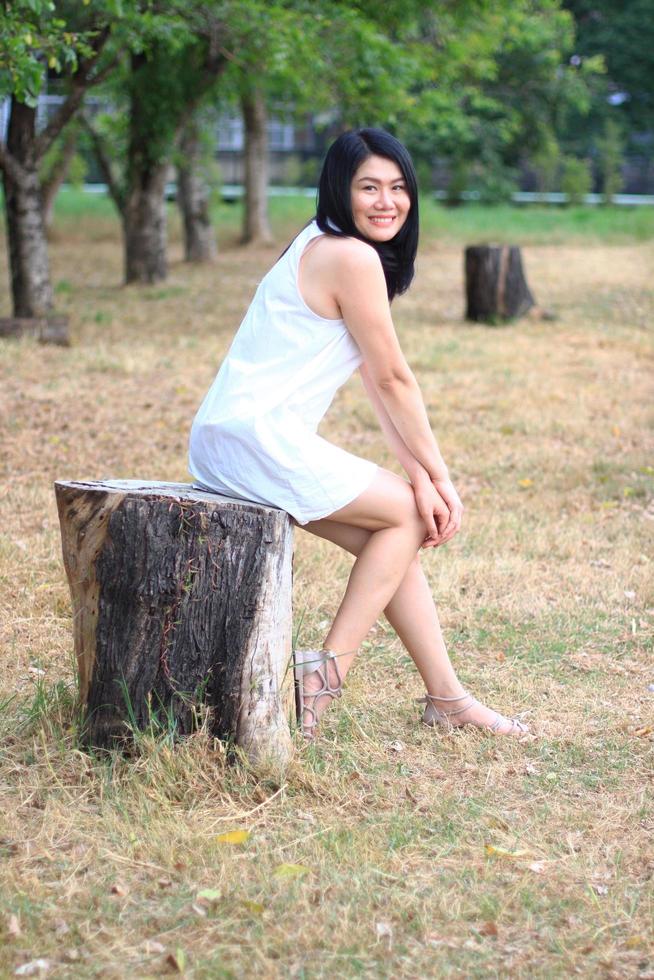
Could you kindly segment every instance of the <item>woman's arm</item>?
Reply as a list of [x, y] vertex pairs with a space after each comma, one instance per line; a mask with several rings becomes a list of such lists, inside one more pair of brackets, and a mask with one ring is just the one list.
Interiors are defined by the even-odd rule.
[[364, 243], [354, 240], [339, 242], [341, 247], [334, 283], [334, 294], [349, 330], [362, 352], [370, 382], [407, 450], [435, 482], [448, 480], [449, 475], [431, 428], [419, 386], [401, 350], [391, 317], [382, 267], [377, 253]]
[[410, 452], [394, 425], [369, 374], [367, 366], [364, 360], [358, 369], [365, 388], [389, 447], [406, 472], [411, 482], [419, 479], [422, 474], [428, 477], [427, 471]]

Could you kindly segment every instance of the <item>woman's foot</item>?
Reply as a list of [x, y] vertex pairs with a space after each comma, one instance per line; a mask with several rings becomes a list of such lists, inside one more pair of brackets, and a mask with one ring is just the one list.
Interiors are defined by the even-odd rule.
[[294, 654], [294, 666], [296, 709], [296, 715], [304, 738], [310, 740], [314, 738], [320, 716], [332, 699], [341, 697], [342, 680], [335, 654], [328, 650], [297, 650]]
[[487, 707], [475, 699], [471, 694], [465, 692], [455, 697], [439, 697], [428, 694], [416, 701], [426, 704], [422, 722], [431, 727], [439, 726], [450, 729], [471, 725], [478, 728], [487, 730], [495, 735], [505, 735], [521, 737], [530, 733], [529, 727], [516, 718], [508, 718]]

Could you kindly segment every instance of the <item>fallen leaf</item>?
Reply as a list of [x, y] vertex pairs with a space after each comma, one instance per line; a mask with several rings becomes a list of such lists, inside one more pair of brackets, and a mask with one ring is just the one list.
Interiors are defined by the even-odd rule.
[[172, 887], [173, 883], [171, 879], [165, 878], [160, 878], [157, 882], [158, 886], [162, 889], [166, 889]]
[[273, 874], [278, 877], [287, 878], [298, 877], [310, 872], [310, 868], [304, 865], [288, 863], [282, 863], [273, 870]]
[[6, 929], [7, 935], [11, 938], [16, 938], [20, 937], [21, 933], [20, 923], [18, 917], [14, 914], [10, 914], [7, 919], [7, 924]]
[[490, 920], [483, 923], [477, 930], [481, 935], [497, 937], [498, 931], [497, 925], [494, 921], [490, 921]]
[[246, 830], [234, 830], [219, 835], [214, 839], [219, 843], [240, 845], [244, 843], [250, 838], [250, 831]]
[[532, 486], [533, 484], [533, 480], [529, 478], [525, 478], [518, 481], [520, 486], [524, 488], [527, 488]]
[[414, 795], [409, 786], [405, 786], [405, 794], [407, 798], [417, 805], [419, 802], [418, 798]]
[[207, 908], [199, 904], [195, 903], [191, 905], [192, 911], [197, 915], [201, 917], [207, 917]]
[[634, 731], [634, 735], [638, 737], [644, 737], [654, 733], [654, 725], [646, 725]]
[[196, 897], [196, 901], [203, 902], [211, 904], [217, 902], [221, 899], [222, 895], [221, 891], [219, 889], [215, 889], [207, 888], [209, 889], [204, 889], [198, 892]]
[[635, 935], [628, 938], [625, 942], [625, 947], [631, 949], [637, 948], [647, 944], [647, 940], [645, 936], [639, 935]]
[[166, 958], [166, 963], [178, 973], [183, 973], [186, 965], [186, 956], [184, 950], [180, 947], [178, 947], [174, 953], [170, 953]]
[[537, 874], [544, 874], [546, 869], [546, 862], [542, 861], [535, 861], [528, 865], [529, 870]]
[[44, 975], [51, 969], [52, 963], [46, 959], [40, 958], [29, 962], [17, 968], [14, 972], [17, 976], [39, 976]]
[[380, 921], [375, 924], [375, 931], [378, 943], [383, 937], [389, 940], [389, 946], [392, 942], [393, 934], [392, 926], [386, 922]]
[[405, 744], [398, 740], [395, 740], [389, 744], [389, 748], [393, 751], [399, 753], [405, 750]]
[[499, 651], [496, 656], [497, 661], [502, 662], [506, 661], [506, 655], [503, 651]]
[[265, 906], [261, 903], [255, 901], [249, 900], [243, 900], [242, 904], [247, 910], [256, 914], [262, 914], [265, 910]]
[[484, 849], [487, 856], [506, 859], [518, 860], [530, 856], [530, 852], [526, 850], [510, 851], [490, 844], [486, 844]]
[[163, 954], [165, 951], [165, 946], [158, 941], [150, 940], [145, 940], [141, 945], [141, 947], [146, 954]]

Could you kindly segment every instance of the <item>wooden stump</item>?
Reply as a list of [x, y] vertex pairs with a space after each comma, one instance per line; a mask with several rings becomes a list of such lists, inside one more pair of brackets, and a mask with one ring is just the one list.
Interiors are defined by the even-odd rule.
[[494, 323], [522, 316], [536, 304], [527, 284], [523, 270], [520, 249], [515, 246], [470, 246], [465, 249], [465, 271], [467, 304], [466, 319], [481, 322]]
[[291, 671], [285, 672], [291, 656], [292, 525], [289, 516], [281, 510], [197, 490], [184, 484], [113, 481], [55, 483], [64, 561], [72, 598], [75, 648], [85, 722], [85, 743], [105, 749], [129, 740], [130, 728], [144, 729], [154, 722], [187, 734], [197, 725], [198, 714], [208, 710], [210, 731], [243, 747], [251, 761], [284, 766], [292, 754], [288, 718], [292, 692]]

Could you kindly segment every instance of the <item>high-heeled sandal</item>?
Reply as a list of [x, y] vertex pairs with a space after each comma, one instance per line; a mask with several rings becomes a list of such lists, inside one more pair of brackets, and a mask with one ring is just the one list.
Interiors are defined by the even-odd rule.
[[[508, 718], [495, 711], [495, 720], [489, 725], [476, 725], [472, 722], [465, 722], [460, 725], [452, 724], [451, 718], [457, 716], [476, 704], [481, 703], [470, 694], [465, 692], [461, 696], [453, 697], [438, 697], [428, 694], [421, 698], [416, 699], [416, 703], [422, 703], [426, 704], [422, 719], [422, 723], [431, 727], [440, 726], [445, 728], [449, 731], [469, 725], [482, 729], [486, 729], [494, 735], [522, 736], [530, 733], [529, 727], [516, 718]], [[451, 709], [437, 709], [433, 702], [459, 702], [467, 699], [467, 703], [460, 707]], [[499, 732], [500, 728], [507, 724], [511, 726], [507, 731]]]
[[[317, 700], [325, 694], [333, 699], [342, 697], [342, 679], [336, 658], [344, 654], [335, 654], [332, 650], [324, 649], [320, 651], [314, 650], [295, 650], [293, 658], [295, 693], [296, 715], [303, 737], [308, 740], [312, 740], [315, 736], [315, 732], [318, 722], [318, 715], [316, 709]], [[317, 673], [322, 685], [320, 689], [305, 693], [304, 676], [313, 672]], [[330, 684], [329, 677], [329, 661], [333, 662], [337, 680], [335, 685]], [[311, 704], [306, 703], [306, 699], [313, 699]], [[305, 714], [310, 716], [305, 720]]]

